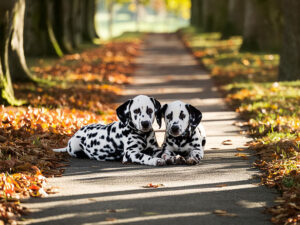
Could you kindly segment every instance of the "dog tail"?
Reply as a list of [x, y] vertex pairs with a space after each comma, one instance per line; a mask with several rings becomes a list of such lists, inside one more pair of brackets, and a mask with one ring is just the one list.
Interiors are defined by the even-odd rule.
[[64, 148], [54, 149], [52, 150], [55, 152], [67, 152], [67, 147]]

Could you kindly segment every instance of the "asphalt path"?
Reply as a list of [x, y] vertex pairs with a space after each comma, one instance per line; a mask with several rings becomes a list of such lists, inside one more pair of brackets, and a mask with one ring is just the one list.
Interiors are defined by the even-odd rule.
[[[163, 103], [179, 100], [192, 104], [201, 110], [203, 114], [203, 121], [207, 134], [207, 143], [204, 158], [199, 166], [175, 166], [155, 167], [139, 165], [124, 165], [118, 162], [100, 162], [73, 158], [63, 177], [50, 179], [50, 184], [59, 187], [59, 193], [42, 199], [30, 199], [25, 205], [30, 208], [32, 212], [23, 223], [44, 225], [57, 224], [105, 224], [164, 225], [195, 224], [214, 225], [223, 224], [238, 225], [269, 224], [269, 215], [261, 213], [265, 207], [271, 204], [276, 195], [274, 191], [259, 185], [259, 180], [255, 178], [259, 171], [251, 166], [255, 159], [249, 151], [242, 152], [249, 155], [248, 160], [235, 156], [237, 148], [245, 148], [245, 143], [251, 139], [240, 134], [241, 128], [232, 125], [240, 120], [235, 112], [228, 109], [213, 83], [208, 73], [200, 67], [192, 56], [185, 48], [175, 34], [153, 34], [148, 36], [143, 48], [142, 54], [137, 60], [138, 68], [134, 76], [134, 83], [126, 87], [123, 100], [130, 98], [139, 94], [145, 94], [156, 98]], [[157, 131], [157, 138], [161, 144], [163, 140], [164, 131]], [[148, 183], [157, 184], [164, 184], [158, 188], [144, 188]], [[232, 145], [222, 145], [223, 140], [231, 140]]]

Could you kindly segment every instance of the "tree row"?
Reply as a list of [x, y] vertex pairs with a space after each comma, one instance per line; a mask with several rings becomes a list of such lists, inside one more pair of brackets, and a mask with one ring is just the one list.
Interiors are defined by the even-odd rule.
[[300, 0], [191, 0], [192, 4], [191, 13], [191, 24], [204, 32], [221, 32], [223, 39], [233, 35], [239, 35], [243, 36], [243, 43], [241, 47], [241, 51], [256, 51], [280, 53], [279, 80], [295, 80], [300, 79]]

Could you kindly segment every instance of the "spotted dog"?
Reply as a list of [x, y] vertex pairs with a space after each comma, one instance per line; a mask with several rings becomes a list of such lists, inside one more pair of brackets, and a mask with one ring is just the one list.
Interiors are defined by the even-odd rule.
[[119, 121], [106, 125], [100, 124], [93, 124], [85, 126], [76, 132], [68, 142], [67, 147], [60, 149], [54, 149], [55, 152], [66, 152], [74, 157], [95, 159], [100, 161], [121, 160], [125, 163], [129, 162], [147, 165], [159, 166], [166, 164], [163, 159], [156, 157], [160, 152], [152, 126], [155, 118], [161, 107], [160, 103], [155, 99], [144, 95], [140, 95], [127, 101], [116, 109]]
[[[165, 138], [164, 142], [162, 146], [162, 158], [165, 159], [168, 164], [198, 164], [204, 155], [204, 147], [206, 143], [206, 136], [204, 128], [200, 122], [202, 118], [202, 113], [197, 109], [191, 105], [185, 103], [180, 101], [176, 101], [164, 105], [160, 111], [159, 118], [164, 118], [166, 125], [166, 131]], [[162, 123], [159, 121], [159, 125]]]

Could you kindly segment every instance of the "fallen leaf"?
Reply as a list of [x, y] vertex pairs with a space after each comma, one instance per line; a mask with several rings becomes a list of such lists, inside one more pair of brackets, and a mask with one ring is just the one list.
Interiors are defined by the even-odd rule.
[[234, 213], [229, 213], [225, 210], [214, 210], [213, 213], [220, 216], [232, 217], [236, 217], [237, 215]]
[[232, 145], [232, 140], [226, 140], [221, 143], [224, 145]]
[[0, 142], [4, 142], [8, 139], [7, 138], [1, 135], [0, 136]]
[[244, 148], [236, 148], [237, 151], [243, 151], [247, 149]]
[[248, 159], [248, 156], [246, 154], [240, 153], [236, 153], [235, 156], [240, 157], [244, 159]]
[[107, 221], [116, 221], [118, 219], [116, 218], [108, 217], [104, 219]]
[[154, 184], [150, 183], [145, 186], [142, 187], [146, 188], [156, 188], [165, 186], [162, 184]]
[[225, 214], [228, 212], [225, 210], [214, 210], [213, 213], [216, 214]]
[[111, 213], [116, 213], [118, 211], [115, 209], [107, 209], [106, 212]]
[[209, 149], [215, 150], [219, 150], [221, 148], [213, 147]]
[[224, 187], [229, 185], [226, 184], [218, 184], [220, 185], [216, 185], [216, 187]]

